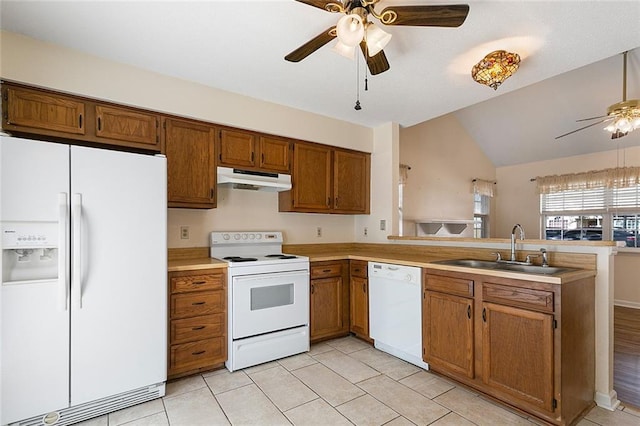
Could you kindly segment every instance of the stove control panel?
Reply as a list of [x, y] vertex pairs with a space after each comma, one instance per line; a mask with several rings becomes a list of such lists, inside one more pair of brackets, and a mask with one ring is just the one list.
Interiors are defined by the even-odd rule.
[[268, 232], [254, 231], [246, 232], [239, 231], [235, 232], [211, 232], [210, 237], [210, 245], [225, 244], [250, 244], [273, 243], [282, 243], [283, 241], [282, 232], [277, 231], [275, 232]]

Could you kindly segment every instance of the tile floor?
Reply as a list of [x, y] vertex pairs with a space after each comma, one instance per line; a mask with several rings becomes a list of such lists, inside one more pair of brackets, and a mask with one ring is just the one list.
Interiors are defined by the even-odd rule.
[[[352, 337], [347, 337], [313, 345], [309, 352], [232, 373], [224, 369], [182, 379], [168, 384], [165, 397], [84, 422], [84, 426], [201, 425], [386, 425], [392, 426], [411, 425], [537, 425], [534, 421], [487, 400], [444, 379], [373, 348], [369, 345]], [[579, 426], [608, 425], [625, 426], [640, 425], [640, 411], [627, 406], [613, 412], [597, 407], [578, 423]]]

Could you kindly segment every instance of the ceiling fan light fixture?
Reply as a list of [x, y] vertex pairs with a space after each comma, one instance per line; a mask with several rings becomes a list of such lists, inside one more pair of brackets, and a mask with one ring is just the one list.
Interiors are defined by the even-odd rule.
[[520, 56], [516, 53], [507, 52], [503, 50], [498, 50], [492, 52], [487, 55], [479, 62], [473, 66], [471, 73], [472, 77], [476, 82], [489, 86], [495, 90], [508, 78], [516, 72], [519, 67], [520, 60]]
[[336, 28], [337, 38], [345, 45], [353, 47], [357, 46], [363, 39], [365, 30], [363, 20], [357, 13], [351, 13], [342, 17], [337, 23]]
[[338, 40], [336, 44], [334, 46], [332, 50], [340, 55], [350, 59], [355, 59], [355, 52], [356, 50], [354, 46], [349, 46], [343, 43], [339, 40]]
[[368, 54], [371, 58], [380, 52], [380, 51], [384, 49], [391, 39], [392, 35], [386, 32], [372, 23], [368, 23], [366, 30], [366, 42], [368, 50]]
[[640, 128], [640, 100], [635, 99], [633, 100], [627, 100], [611, 105], [607, 110], [607, 115], [614, 120], [604, 129], [614, 134], [620, 133], [624, 134]]

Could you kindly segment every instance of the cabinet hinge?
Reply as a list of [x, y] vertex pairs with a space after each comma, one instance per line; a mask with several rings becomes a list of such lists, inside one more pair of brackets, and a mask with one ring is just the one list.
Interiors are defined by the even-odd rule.
[[554, 398], [552, 401], [552, 406], [555, 410], [557, 407], [557, 400]]

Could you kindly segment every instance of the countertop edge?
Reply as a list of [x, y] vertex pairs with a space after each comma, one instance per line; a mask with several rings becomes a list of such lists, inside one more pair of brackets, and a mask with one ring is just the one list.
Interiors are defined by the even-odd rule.
[[[596, 276], [596, 270], [578, 270], [556, 275], [529, 274], [510, 271], [499, 271], [448, 265], [435, 264], [428, 261], [418, 261], [366, 254], [334, 253], [329, 255], [323, 254], [310, 256], [310, 262], [346, 260], [358, 260], [397, 264], [446, 271], [450, 271], [521, 280], [559, 284]], [[197, 258], [168, 261], [168, 272], [194, 271], [219, 268], [227, 268], [227, 262], [212, 258]]]

